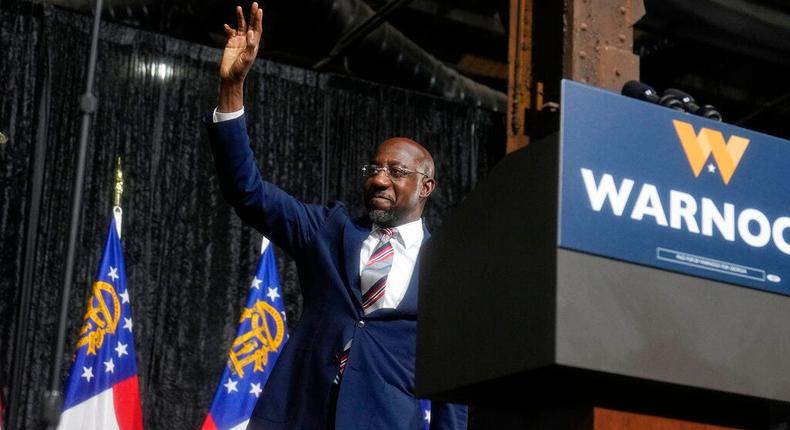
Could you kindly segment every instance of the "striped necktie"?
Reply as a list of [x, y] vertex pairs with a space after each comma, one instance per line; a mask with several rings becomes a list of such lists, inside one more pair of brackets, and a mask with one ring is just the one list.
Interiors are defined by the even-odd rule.
[[396, 228], [379, 228], [378, 232], [382, 235], [379, 244], [373, 252], [361, 273], [361, 280], [362, 304], [365, 314], [372, 312], [382, 306], [388, 275], [391, 268], [394, 254], [394, 250], [390, 241], [393, 237], [397, 238], [398, 233]]
[[[390, 239], [398, 235], [397, 229], [393, 228], [380, 228], [377, 230], [381, 235], [380, 241], [362, 271], [361, 276], [361, 286], [363, 311], [367, 314], [381, 307], [386, 285], [386, 280], [392, 264], [394, 252]], [[333, 382], [335, 385], [339, 384], [345, 369], [350, 352], [352, 340], [348, 340], [344, 346], [343, 350], [339, 357], [338, 361], [339, 369]]]

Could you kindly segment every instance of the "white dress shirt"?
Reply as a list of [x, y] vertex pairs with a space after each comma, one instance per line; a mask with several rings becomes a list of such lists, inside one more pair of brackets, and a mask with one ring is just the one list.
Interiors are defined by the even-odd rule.
[[216, 123], [230, 120], [238, 118], [244, 114], [244, 106], [240, 110], [233, 112], [226, 113], [222, 112], [218, 112], [217, 108], [214, 109], [213, 114], [213, 122]]
[[[381, 308], [396, 308], [402, 300], [408, 287], [424, 236], [423, 223], [421, 219], [397, 227], [398, 239], [391, 240], [394, 252], [392, 266], [387, 278], [384, 297], [379, 300], [382, 304]], [[382, 234], [377, 231], [378, 227], [374, 225], [372, 231], [363, 243], [360, 253], [360, 264], [359, 271], [360, 275], [371, 255], [378, 245]]]

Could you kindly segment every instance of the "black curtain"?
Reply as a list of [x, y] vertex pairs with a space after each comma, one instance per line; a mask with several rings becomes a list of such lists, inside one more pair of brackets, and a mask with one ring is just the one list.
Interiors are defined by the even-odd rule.
[[[83, 205], [65, 356], [59, 358], [66, 373], [111, 214], [114, 163], [117, 156], [123, 157], [125, 177], [123, 240], [132, 304], [145, 427], [199, 429], [219, 378], [260, 250], [260, 235], [240, 222], [220, 196], [201, 118], [215, 107], [220, 50], [106, 23], [101, 28], [96, 85], [99, 106], [89, 143]], [[40, 428], [42, 395], [48, 384], [56, 333], [80, 120], [79, 99], [83, 91], [92, 18], [54, 9], [35, 16], [0, 11], [0, 129], [10, 140], [0, 147], [0, 384], [7, 394], [12, 370], [19, 371], [17, 428]], [[340, 199], [361, 210], [359, 168], [379, 141], [394, 135], [412, 136], [431, 150], [437, 162], [439, 188], [425, 215], [429, 228], [440, 228], [441, 215], [461, 200], [500, 155], [504, 144], [504, 115], [421, 94], [258, 60], [248, 79], [245, 104], [256, 156], [266, 177], [305, 201], [317, 203]], [[292, 262], [280, 251], [278, 257], [290, 325], [296, 325], [301, 311], [298, 282]], [[41, 212], [32, 215], [30, 192], [35, 140], [47, 137]], [[29, 304], [21, 292], [26, 224], [34, 215], [38, 229]], [[41, 99], [49, 101], [46, 134], [37, 126]], [[27, 330], [16, 338], [19, 311], [26, 316]], [[43, 83], [49, 74], [51, 91]]]

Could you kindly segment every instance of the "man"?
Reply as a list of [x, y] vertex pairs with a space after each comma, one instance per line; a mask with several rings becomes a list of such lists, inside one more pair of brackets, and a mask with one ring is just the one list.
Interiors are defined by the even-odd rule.
[[[281, 355], [254, 410], [249, 429], [380, 429], [385, 430], [422, 429], [426, 418], [413, 391], [416, 329], [418, 252], [427, 235], [420, 218], [427, 199], [435, 187], [433, 160], [427, 150], [411, 139], [398, 137], [382, 142], [370, 164], [363, 167], [365, 200], [369, 217], [352, 219], [341, 202], [323, 206], [302, 203], [279, 188], [262, 180], [250, 149], [243, 109], [243, 82], [257, 54], [262, 28], [262, 12], [254, 2], [250, 17], [251, 28], [247, 28], [241, 7], [237, 7], [238, 29], [224, 25], [228, 38], [220, 66], [221, 82], [218, 105], [208, 129], [223, 195], [243, 220], [257, 229], [292, 256], [298, 266], [304, 304], [301, 319]], [[434, 402], [431, 413], [432, 429], [466, 429], [466, 407]]]

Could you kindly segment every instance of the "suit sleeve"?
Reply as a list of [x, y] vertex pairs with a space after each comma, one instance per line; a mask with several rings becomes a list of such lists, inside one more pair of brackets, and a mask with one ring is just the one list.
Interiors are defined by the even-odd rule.
[[440, 402], [432, 402], [431, 413], [431, 421], [430, 430], [466, 430], [468, 418], [468, 407], [464, 405]]
[[292, 256], [297, 256], [310, 241], [313, 233], [324, 221], [328, 215], [328, 208], [316, 205], [305, 204], [274, 185], [263, 180], [256, 164], [246, 127], [246, 114], [236, 119], [214, 123], [209, 117], [205, 120], [223, 198], [232, 205], [242, 220], [259, 231]]

